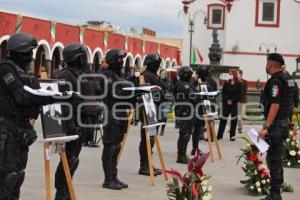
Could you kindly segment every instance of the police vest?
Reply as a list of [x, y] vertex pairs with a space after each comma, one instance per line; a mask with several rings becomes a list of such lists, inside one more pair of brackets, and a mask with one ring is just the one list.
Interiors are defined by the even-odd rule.
[[[34, 106], [30, 107], [22, 107], [18, 106], [14, 98], [1, 86], [0, 87], [0, 115], [5, 116], [12, 118], [16, 118], [20, 119], [27, 118], [37, 118], [39, 114], [39, 110], [38, 107]], [[12, 68], [16, 73], [17, 78], [19, 78], [23, 84], [28, 86], [34, 89], [38, 89], [40, 88], [39, 84], [38, 79], [37, 79], [31, 75], [27, 74], [23, 69], [12, 61], [7, 59], [3, 59], [5, 60], [0, 61], [0, 66], [3, 65], [10, 65]]]
[[[274, 75], [273, 75], [269, 81], [267, 82], [267, 86], [270, 80], [275, 78], [280, 79], [283, 83], [284, 87], [282, 92], [282, 96], [280, 98], [280, 106], [277, 114], [275, 120], [283, 120], [288, 119], [292, 111], [293, 105], [293, 91], [295, 86], [295, 82], [292, 78], [288, 73], [279, 73]], [[266, 118], [270, 108], [270, 104], [268, 101], [268, 97], [266, 97], [265, 104], [267, 107], [267, 109]]]

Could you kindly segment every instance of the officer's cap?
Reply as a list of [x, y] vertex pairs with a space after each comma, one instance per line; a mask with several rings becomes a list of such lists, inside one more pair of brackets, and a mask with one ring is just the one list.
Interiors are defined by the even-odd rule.
[[277, 62], [281, 64], [281, 65], [285, 65], [285, 63], [284, 59], [282, 55], [278, 53], [270, 53], [272, 54], [268, 54], [267, 59], [268, 60], [276, 61]]

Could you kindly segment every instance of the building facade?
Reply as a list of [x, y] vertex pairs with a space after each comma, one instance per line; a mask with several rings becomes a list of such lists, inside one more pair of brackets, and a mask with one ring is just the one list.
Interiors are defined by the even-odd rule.
[[125, 59], [126, 70], [131, 67], [143, 68], [145, 56], [150, 53], [160, 53], [163, 59], [162, 68], [168, 68], [175, 67], [180, 60], [180, 50], [178, 47], [166, 44], [146, 40], [142, 38], [136, 38], [112, 32], [97, 30], [92, 28], [75, 26], [28, 16], [24, 16], [17, 14], [0, 11], [0, 43], [1, 47], [0, 52], [0, 58], [5, 57], [7, 53], [6, 51], [7, 41], [11, 35], [17, 32], [24, 32], [34, 35], [38, 40], [39, 47], [34, 52], [34, 60], [32, 66], [34, 72], [38, 74], [40, 66], [45, 66], [48, 73], [52, 74], [53, 71], [60, 66], [63, 60], [62, 55], [62, 51], [65, 46], [71, 43], [78, 43], [85, 44], [88, 49], [88, 61], [93, 69], [96, 71], [99, 66], [106, 53], [109, 49], [116, 48], [125, 49], [128, 53]]
[[[244, 72], [245, 78], [251, 81], [255, 81], [258, 79], [265, 82], [267, 78], [265, 71], [266, 57], [267, 53], [276, 52], [283, 54], [285, 58], [287, 67], [290, 72], [295, 71], [296, 63], [296, 58], [300, 56], [300, 1], [298, 0], [197, 0], [193, 0], [189, 7], [187, 14], [182, 13], [183, 25], [183, 65], [190, 63], [189, 59], [194, 59], [192, 53], [190, 57], [190, 52], [197, 51], [195, 55], [203, 59], [197, 59], [199, 64], [209, 64], [208, 52], [213, 40], [212, 35], [212, 30], [217, 28], [219, 36], [219, 41], [223, 50], [223, 57], [221, 61], [221, 65], [234, 66], [239, 66]], [[191, 22], [193, 22], [192, 47], [190, 51], [190, 36]]]

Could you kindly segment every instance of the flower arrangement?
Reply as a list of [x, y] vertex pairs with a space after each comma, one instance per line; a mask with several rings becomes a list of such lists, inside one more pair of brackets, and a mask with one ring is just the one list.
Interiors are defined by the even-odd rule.
[[297, 130], [293, 127], [295, 126], [291, 126], [290, 129], [289, 136], [284, 142], [283, 161], [283, 165], [286, 167], [296, 168], [300, 168], [300, 145], [298, 141], [297, 140]]
[[208, 179], [211, 177], [204, 174], [202, 168], [211, 153], [205, 153], [207, 154], [197, 155], [189, 161], [187, 168], [188, 168], [188, 172], [183, 175], [179, 172], [175, 170], [168, 170], [165, 172], [172, 176], [172, 181], [167, 184], [168, 189], [167, 193], [169, 200], [210, 200], [212, 197], [211, 193], [212, 189], [212, 186], [208, 185]]
[[247, 180], [242, 180], [240, 181], [244, 186], [246, 190], [249, 194], [257, 196], [269, 194], [270, 179], [270, 175], [269, 171], [265, 165], [264, 166], [263, 160], [257, 147], [253, 144], [246, 138], [242, 138], [247, 142], [247, 146], [245, 148], [241, 148], [242, 154], [240, 155], [237, 163], [239, 163], [241, 159], [244, 159], [244, 165], [242, 169], [245, 173]]

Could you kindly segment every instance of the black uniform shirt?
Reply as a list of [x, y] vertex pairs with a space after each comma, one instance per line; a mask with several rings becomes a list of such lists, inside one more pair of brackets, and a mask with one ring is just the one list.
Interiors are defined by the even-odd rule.
[[[277, 75], [277, 73], [276, 73], [268, 80], [264, 90], [265, 106], [265, 117], [266, 119], [269, 113], [270, 107], [272, 103], [280, 104], [281, 102], [281, 98], [285, 97], [284, 96], [284, 90], [285, 88], [283, 80], [280, 80], [282, 79], [275, 77], [276, 78], [272, 77]], [[279, 113], [277, 113], [277, 115], [275, 119], [279, 118]]]
[[265, 90], [265, 96], [269, 103], [270, 104], [275, 103], [279, 104], [284, 91], [284, 86], [283, 81], [278, 78], [271, 78], [267, 83]]

